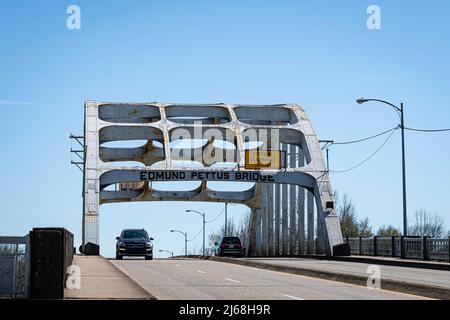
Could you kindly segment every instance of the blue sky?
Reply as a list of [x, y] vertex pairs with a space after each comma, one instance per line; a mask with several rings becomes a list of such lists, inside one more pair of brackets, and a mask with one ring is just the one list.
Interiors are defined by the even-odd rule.
[[[450, 127], [450, 19], [450, 3], [446, 1], [292, 1], [3, 1], [0, 5], [0, 52], [1, 178], [0, 235], [24, 234], [34, 226], [63, 226], [73, 231], [79, 244], [81, 232], [81, 174], [71, 163], [69, 133], [82, 133], [84, 100], [130, 101], [259, 103], [264, 104], [292, 102], [301, 104], [307, 111], [320, 138], [341, 141], [368, 136], [396, 126], [397, 118], [393, 111], [379, 104], [358, 105], [353, 101], [360, 96], [381, 98], [397, 103], [404, 102], [406, 122], [409, 127], [431, 128]], [[400, 136], [397, 132], [391, 141], [370, 161], [360, 168], [344, 174], [332, 174], [332, 184], [340, 192], [350, 194], [360, 216], [368, 216], [373, 225], [392, 224], [401, 226], [401, 187]], [[183, 213], [186, 208], [206, 211], [210, 218], [221, 212], [223, 205], [191, 203], [151, 203], [105, 205], [101, 209], [101, 242], [103, 255], [113, 255], [114, 236], [124, 227], [142, 225], [155, 237], [157, 248], [179, 251], [183, 248], [182, 236], [167, 232], [172, 228], [183, 229], [194, 236], [201, 226], [201, 218]], [[430, 134], [407, 132], [408, 207], [410, 219], [417, 208], [439, 212], [450, 227], [448, 206], [450, 171], [450, 133]], [[350, 146], [335, 146], [330, 150], [331, 168], [335, 170], [347, 169], [370, 155], [382, 143], [381, 139]], [[381, 7], [382, 30], [369, 31], [366, 26], [367, 8], [371, 3]], [[81, 30], [68, 30], [66, 9], [71, 3], [81, 7]], [[230, 215], [238, 220], [246, 207], [230, 205]], [[208, 230], [219, 228], [219, 218]], [[201, 248], [200, 237], [191, 246]]]

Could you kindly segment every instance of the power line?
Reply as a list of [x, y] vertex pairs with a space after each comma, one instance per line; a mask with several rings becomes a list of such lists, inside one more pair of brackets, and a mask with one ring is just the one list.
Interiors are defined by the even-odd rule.
[[222, 209], [221, 213], [220, 213], [213, 219], [209, 221], [205, 221], [205, 223], [210, 223], [215, 221], [224, 213], [225, 209], [226, 208]]
[[397, 129], [399, 129], [399, 127], [395, 127], [397, 128], [392, 129], [390, 134], [378, 149], [367, 158], [361, 162], [354, 166], [350, 168], [345, 170], [335, 171], [333, 170], [329, 172], [336, 173], [344, 173], [355, 169], [359, 167], [368, 161], [380, 151], [386, 144], [390, 139]]
[[192, 239], [188, 239], [187, 241], [190, 241], [188, 242], [195, 240], [199, 235], [203, 229], [203, 226], [199, 231]]
[[450, 131], [450, 128], [440, 129], [421, 129], [405, 127], [406, 130], [421, 132], [430, 132], [428, 133], [437, 132], [441, 132]]
[[393, 128], [382, 132], [372, 136], [361, 139], [349, 141], [341, 142], [331, 142], [331, 145], [344, 145], [357, 143], [365, 141], [376, 138], [378, 137], [394, 131], [398, 129], [400, 127], [398, 126]]

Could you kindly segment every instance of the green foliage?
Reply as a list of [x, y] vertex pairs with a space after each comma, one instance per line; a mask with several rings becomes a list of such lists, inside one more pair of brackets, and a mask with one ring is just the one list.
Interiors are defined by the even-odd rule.
[[381, 237], [388, 237], [399, 236], [401, 235], [401, 231], [397, 228], [391, 225], [387, 225], [385, 226], [381, 226], [378, 228], [377, 235]]

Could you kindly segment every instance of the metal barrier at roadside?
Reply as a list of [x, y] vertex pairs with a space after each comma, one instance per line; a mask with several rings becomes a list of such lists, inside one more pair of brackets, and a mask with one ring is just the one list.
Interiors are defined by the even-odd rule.
[[449, 238], [443, 239], [435, 239], [428, 237], [413, 236], [403, 237], [376, 237], [364, 238], [363, 237], [357, 238], [346, 238], [346, 241], [350, 248], [351, 255], [381, 256], [392, 257], [401, 257], [407, 259], [415, 259], [426, 260], [445, 261], [450, 262], [450, 257]]
[[0, 297], [25, 298], [29, 297], [30, 258], [30, 246], [29, 235], [21, 237], [11, 236], [4, 236], [0, 237]]

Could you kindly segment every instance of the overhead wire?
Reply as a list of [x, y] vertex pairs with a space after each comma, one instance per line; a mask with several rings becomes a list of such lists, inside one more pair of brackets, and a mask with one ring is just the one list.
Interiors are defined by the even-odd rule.
[[199, 231], [192, 239], [188, 239], [187, 241], [189, 242], [195, 240], [199, 235], [203, 229], [203, 226]]
[[395, 127], [377, 134], [372, 136], [356, 140], [347, 141], [341, 142], [331, 142], [330, 146], [335, 145], [341, 145], [352, 144], [362, 142], [373, 139], [391, 132], [396, 130], [400, 127], [398, 126]]
[[207, 221], [204, 222], [206, 223], [210, 223], [215, 221], [224, 213], [225, 209], [225, 207], [214, 219]]
[[404, 128], [407, 130], [421, 132], [426, 132], [430, 133], [437, 132], [441, 132], [450, 131], [450, 128], [438, 129], [422, 129], [406, 127]]
[[344, 170], [330, 170], [331, 173], [343, 173], [348, 172], [357, 168], [363, 165], [364, 164], [377, 154], [386, 144], [390, 139], [395, 132], [400, 128], [398, 127], [390, 131], [392, 132], [389, 135], [377, 150], [364, 160], [354, 166]]

